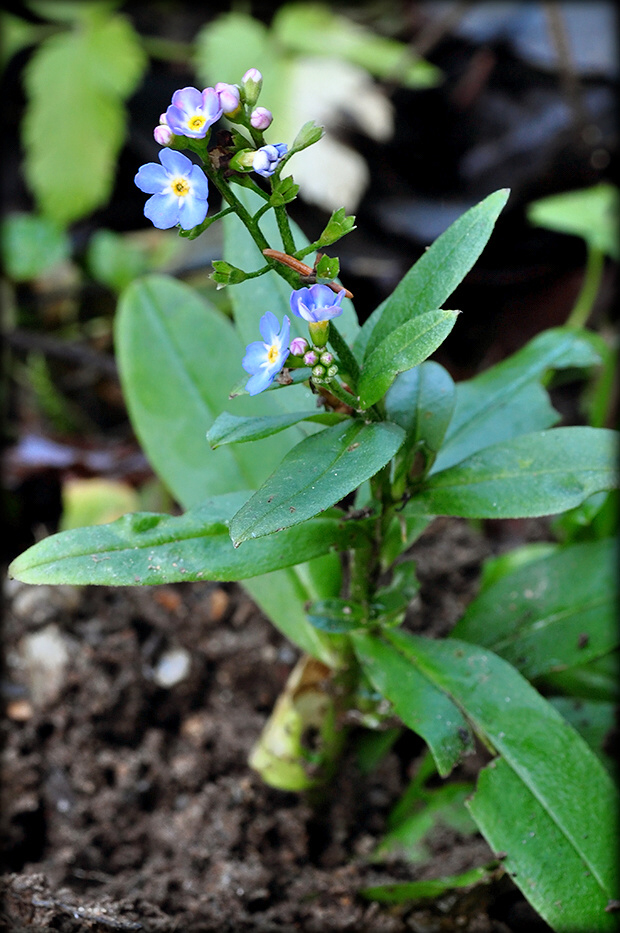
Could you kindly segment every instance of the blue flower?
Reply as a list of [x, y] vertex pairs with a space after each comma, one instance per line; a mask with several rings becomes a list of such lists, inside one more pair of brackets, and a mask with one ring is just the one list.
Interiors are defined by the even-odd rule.
[[191, 229], [205, 219], [208, 209], [208, 183], [203, 171], [180, 152], [170, 149], [162, 149], [159, 154], [161, 165], [153, 162], [142, 165], [135, 177], [134, 182], [140, 190], [153, 195], [145, 204], [144, 214], [158, 229], [168, 229], [178, 224], [185, 230]]
[[269, 177], [273, 175], [283, 157], [287, 152], [287, 145], [283, 143], [272, 145], [267, 145], [260, 148], [254, 154], [252, 167], [254, 171], [264, 177]]
[[335, 294], [326, 284], [316, 284], [311, 286], [298, 289], [291, 294], [290, 303], [291, 310], [296, 316], [304, 319], [309, 323], [315, 323], [327, 321], [342, 314], [341, 302], [344, 296], [344, 289]]
[[283, 367], [289, 354], [290, 319], [285, 315], [280, 331], [278, 318], [271, 312], [265, 312], [260, 321], [260, 331], [263, 341], [255, 341], [248, 345], [242, 363], [244, 370], [252, 376], [246, 384], [246, 388], [250, 395], [255, 395], [268, 388]]
[[222, 116], [222, 107], [218, 93], [214, 88], [207, 87], [201, 92], [192, 86], [175, 91], [172, 97], [172, 104], [167, 108], [165, 116], [168, 125], [174, 134], [194, 138], [204, 138], [212, 125]]

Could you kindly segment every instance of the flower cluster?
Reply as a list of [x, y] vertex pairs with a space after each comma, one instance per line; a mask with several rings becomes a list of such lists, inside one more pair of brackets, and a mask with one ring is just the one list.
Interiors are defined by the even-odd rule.
[[[201, 91], [194, 87], [185, 87], [174, 92], [170, 104], [159, 120], [159, 124], [154, 130], [154, 139], [163, 149], [159, 154], [160, 165], [152, 161], [141, 167], [135, 177], [135, 184], [143, 191], [152, 195], [145, 204], [145, 215], [157, 228], [166, 229], [178, 225], [186, 231], [205, 221], [208, 209], [208, 181], [202, 169], [177, 152], [173, 151], [183, 147], [182, 138], [188, 139], [186, 146], [192, 150], [200, 140], [202, 147], [206, 146], [211, 128], [224, 115], [232, 122], [245, 126], [253, 135], [255, 148], [238, 150], [231, 160], [231, 170], [243, 172], [254, 171], [267, 179], [272, 176], [288, 151], [286, 144], [261, 145], [263, 131], [269, 127], [273, 118], [271, 112], [265, 108], [255, 106], [262, 86], [262, 76], [256, 68], [247, 70], [239, 86], [220, 82]], [[205, 150], [198, 147], [201, 156], [205, 156]], [[207, 173], [210, 166], [205, 162]]]
[[304, 365], [312, 368], [312, 377], [318, 383], [331, 380], [338, 372], [333, 356], [329, 351], [325, 350], [330, 320], [342, 314], [341, 304], [344, 290], [335, 294], [328, 286], [317, 284], [291, 292], [290, 306], [294, 315], [306, 321], [313, 341], [312, 347], [304, 338], [297, 337], [292, 340], [289, 348], [290, 319], [285, 315], [281, 330], [277, 317], [271, 312], [267, 312], [260, 320], [260, 331], [263, 341], [256, 341], [248, 345], [241, 365], [251, 376], [245, 386], [250, 395], [256, 395], [269, 387], [287, 363], [295, 365]]

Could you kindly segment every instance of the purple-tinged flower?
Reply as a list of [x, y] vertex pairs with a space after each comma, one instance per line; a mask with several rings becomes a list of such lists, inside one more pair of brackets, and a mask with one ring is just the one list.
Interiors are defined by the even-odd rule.
[[316, 365], [319, 361], [319, 355], [313, 350], [309, 350], [304, 354], [303, 360], [306, 366], [312, 367]]
[[236, 112], [240, 105], [240, 89], [235, 85], [229, 84], [222, 82], [218, 82], [215, 86], [215, 91], [217, 92], [220, 104], [225, 115]]
[[154, 140], [161, 146], [168, 146], [170, 143], [174, 135], [167, 124], [159, 124], [154, 130]]
[[291, 341], [290, 348], [290, 354], [294, 356], [302, 357], [308, 349], [308, 343], [306, 339], [302, 337], [296, 337]]
[[290, 303], [291, 310], [296, 316], [304, 319], [309, 323], [315, 323], [328, 321], [342, 314], [341, 303], [345, 293], [342, 289], [336, 294], [325, 284], [316, 284], [309, 287], [304, 287], [295, 291], [291, 294]]
[[263, 391], [269, 387], [284, 366], [289, 353], [290, 319], [285, 315], [281, 329], [277, 318], [273, 313], [268, 311], [261, 318], [259, 328], [263, 340], [253, 342], [247, 346], [245, 355], [242, 362], [243, 369], [252, 376], [245, 385], [249, 394], [253, 396]]
[[207, 87], [201, 92], [193, 87], [187, 87], [174, 92], [171, 105], [167, 109], [165, 114], [167, 123], [174, 134], [194, 138], [204, 138], [212, 125], [222, 116], [222, 108], [218, 94], [214, 88]]
[[257, 173], [264, 177], [269, 177], [273, 175], [277, 168], [281, 160], [287, 152], [287, 145], [283, 143], [272, 145], [267, 145], [256, 150], [253, 160], [253, 170]]
[[135, 183], [140, 190], [153, 195], [145, 204], [144, 214], [158, 229], [168, 229], [178, 224], [184, 229], [189, 230], [204, 220], [208, 210], [208, 183], [203, 171], [180, 152], [170, 149], [162, 149], [159, 154], [161, 165], [154, 162], [147, 163], [140, 168], [134, 179]]
[[253, 128], [262, 131], [266, 130], [271, 124], [273, 120], [273, 115], [271, 111], [263, 107], [258, 107], [252, 111], [250, 118], [250, 123]]

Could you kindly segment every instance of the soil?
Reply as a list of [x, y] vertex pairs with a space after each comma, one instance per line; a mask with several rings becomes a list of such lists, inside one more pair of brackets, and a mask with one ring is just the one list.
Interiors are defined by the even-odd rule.
[[[31, 587], [9, 580], [5, 587], [6, 695], [3, 822], [5, 860], [2, 917], [9, 931], [139, 930], [143, 933], [193, 931], [280, 933], [284, 931], [389, 933], [461, 930], [470, 933], [516, 933], [548, 930], [500, 868], [492, 882], [430, 900], [389, 908], [363, 898], [359, 891], [367, 885], [451, 875], [494, 860], [481, 836], [465, 836], [445, 827], [429, 838], [430, 857], [424, 864], [374, 863], [368, 858], [385, 832], [387, 814], [405, 789], [425, 748], [414, 734], [404, 734], [371, 774], [360, 773], [352, 742], [339, 774], [319, 803], [265, 786], [246, 760], [298, 655], [254, 606], [240, 586], [202, 583], [149, 588]], [[437, 519], [413, 548], [422, 588], [406, 619], [410, 628], [440, 636], [447, 633], [477, 589], [481, 559], [518, 539], [545, 536], [535, 522], [494, 524], [495, 538], [459, 520]], [[482, 761], [480, 754], [464, 761], [453, 777], [472, 780]]]

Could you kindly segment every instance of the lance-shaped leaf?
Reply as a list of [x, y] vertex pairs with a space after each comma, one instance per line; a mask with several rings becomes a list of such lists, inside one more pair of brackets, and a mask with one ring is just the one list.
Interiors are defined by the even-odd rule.
[[10, 567], [11, 576], [29, 583], [50, 583], [124, 585], [143, 585], [202, 580], [228, 581], [245, 579], [316, 558], [333, 548], [339, 551], [363, 542], [365, 534], [364, 522], [345, 522], [341, 513], [335, 511], [290, 529], [281, 535], [251, 542], [244, 550], [236, 550], [231, 543], [228, 528], [231, 517], [247, 497], [248, 492], [218, 496], [179, 517], [153, 513], [132, 513], [108, 524], [75, 529], [50, 536], [37, 543], [16, 559]]
[[[572, 933], [583, 930], [593, 933], [612, 933], [617, 930], [617, 919], [605, 909], [611, 899], [606, 890], [602, 888], [578, 850], [569, 844], [553, 817], [501, 757], [482, 770], [475, 795], [466, 805], [489, 844], [497, 852], [507, 853], [502, 860], [504, 868], [537, 911], [556, 933]], [[596, 831], [596, 827], [583, 823], [582, 835], [586, 836]], [[583, 784], [579, 793], [592, 794], [594, 789]], [[614, 816], [612, 810], [606, 814], [607, 823], [614, 823]], [[556, 778], [560, 784], [565, 777], [563, 773]], [[607, 839], [608, 844], [615, 848], [614, 841]]]
[[436, 686], [393, 646], [373, 635], [363, 632], [352, 632], [351, 636], [356, 653], [365, 673], [377, 691], [391, 703], [404, 724], [421, 736], [427, 743], [432, 753], [439, 773], [445, 777], [457, 765], [465, 754], [471, 754], [474, 750], [472, 733], [463, 714], [447, 695]]
[[388, 422], [370, 423], [349, 420], [341, 424], [335, 425], [305, 439], [290, 451], [279, 466], [263, 485], [236, 514], [231, 523], [231, 536], [236, 546], [249, 538], [267, 535], [304, 521], [336, 503], [387, 464], [402, 444], [404, 432], [401, 428]]
[[457, 384], [454, 412], [444, 442], [431, 471], [435, 473], [461, 461], [475, 451], [513, 437], [550, 427], [559, 420], [541, 383], [542, 378], [549, 370], [573, 367], [586, 367], [596, 365], [601, 360], [588, 339], [577, 331], [555, 327], [541, 333], [510, 357], [471, 379]]
[[475, 263], [491, 235], [495, 223], [508, 198], [508, 189], [499, 189], [469, 210], [450, 226], [422, 255], [407, 273], [390, 296], [376, 309], [364, 325], [355, 342], [355, 350], [358, 355], [367, 355], [394, 330], [411, 317], [442, 307]]
[[390, 631], [384, 637], [440, 690], [459, 706], [478, 734], [503, 757], [484, 771], [470, 811], [493, 848], [507, 854], [505, 863], [525, 895], [554, 929], [568, 933], [577, 930], [611, 931], [616, 928], [614, 918], [604, 910], [610, 899], [618, 897], [617, 885], [615, 816], [618, 798], [610, 776], [579, 734], [566, 721], [511, 665], [491, 652], [455, 639], [440, 641], [410, 635], [401, 631]]
[[556, 514], [579, 504], [595, 492], [617, 486], [617, 431], [585, 427], [566, 427], [524, 435], [483, 449], [454, 466], [432, 475], [408, 505], [408, 510], [417, 514], [451, 515], [472, 518], [515, 518]]
[[261, 439], [277, 433], [292, 425], [307, 421], [325, 425], [332, 425], [345, 420], [346, 416], [335, 412], [321, 411], [294, 412], [271, 416], [246, 417], [234, 415], [227, 412], [222, 413], [216, 420], [207, 434], [207, 440], [212, 448], [230, 444], [247, 442]]
[[539, 560], [518, 568], [490, 585], [472, 602], [452, 633], [454, 637], [489, 648], [509, 661], [529, 679], [549, 672], [583, 664], [614, 649], [620, 638], [617, 626], [617, 544], [612, 538], [599, 541], [577, 544], [562, 548]]
[[399, 373], [409, 370], [426, 360], [440, 345], [452, 330], [459, 312], [446, 310], [434, 310], [426, 312], [406, 321], [396, 328], [366, 356], [362, 369], [358, 385], [358, 393], [361, 406], [367, 408], [383, 397]]

